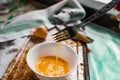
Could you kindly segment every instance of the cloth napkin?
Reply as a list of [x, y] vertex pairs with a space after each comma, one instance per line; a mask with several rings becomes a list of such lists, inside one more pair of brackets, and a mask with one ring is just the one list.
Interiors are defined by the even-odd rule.
[[[56, 18], [56, 17], [60, 19], [64, 22], [67, 22], [71, 20], [79, 19], [79, 20], [85, 17], [86, 14], [84, 9], [83, 8], [77, 0], [64, 0], [56, 4], [45, 9], [39, 10], [37, 10], [30, 12], [27, 13], [16, 17], [11, 20], [10, 20], [8, 25], [5, 25], [5, 29], [4, 27], [1, 31], [0, 29], [0, 38], [4, 36], [5, 37], [6, 35], [4, 34], [7, 34], [6, 40], [8, 37], [8, 33], [19, 31], [32, 28], [40, 26], [42, 24], [46, 25], [49, 30], [52, 26], [53, 28], [53, 24], [51, 23], [52, 19]], [[4, 39], [0, 40], [0, 42], [5, 41], [3, 40]], [[33, 23], [33, 25], [31, 25], [29, 24]], [[23, 25], [27, 25], [28, 26], [23, 26]], [[69, 14], [71, 13], [72, 15]]]
[[[8, 20], [9, 24], [2, 25], [4, 26], [4, 28], [0, 30], [0, 44], [3, 44], [0, 47], [0, 78], [2, 78], [2, 76], [3, 76], [5, 72], [7, 67], [11, 61], [17, 54], [17, 53], [22, 47], [25, 43], [25, 41], [28, 39], [24, 38], [21, 38], [21, 37], [26, 35], [30, 35], [31, 33], [32, 28], [38, 27], [38, 26], [42, 25], [46, 25], [48, 29], [52, 28], [54, 26], [51, 22], [55, 17], [56, 19], [56, 17], [60, 19], [64, 22], [66, 22], [72, 20], [76, 20], [84, 18], [86, 13], [85, 12], [85, 11], [81, 5], [77, 0], [64, 0], [56, 4], [45, 9], [39, 10], [37, 10], [30, 12], [27, 13], [16, 17], [9, 21]], [[11, 44], [9, 47], [7, 43], [5, 42], [10, 41]], [[12, 41], [11, 40], [15, 39], [16, 40]], [[72, 14], [72, 15], [69, 14], [73, 13]], [[11, 51], [12, 49], [13, 51], [13, 52]]]
[[113, 32], [106, 30], [102, 28], [97, 25], [87, 25], [86, 28], [85, 33], [86, 31], [87, 36], [91, 37], [94, 41], [92, 44], [88, 44], [89, 49], [90, 47], [91, 52], [88, 54], [90, 71], [90, 80], [120, 80], [120, 75], [119, 77], [120, 73], [120, 34], [117, 34]]

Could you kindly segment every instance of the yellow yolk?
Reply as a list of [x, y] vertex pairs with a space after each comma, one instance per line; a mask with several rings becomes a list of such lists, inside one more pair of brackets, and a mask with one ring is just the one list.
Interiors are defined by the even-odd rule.
[[56, 61], [56, 57], [54, 56], [47, 56], [40, 58], [36, 61], [35, 68], [38, 72], [44, 75], [49, 76], [61, 76], [67, 73], [68, 73], [69, 69], [69, 66], [67, 62], [62, 59], [58, 57], [57, 60], [57, 64]]

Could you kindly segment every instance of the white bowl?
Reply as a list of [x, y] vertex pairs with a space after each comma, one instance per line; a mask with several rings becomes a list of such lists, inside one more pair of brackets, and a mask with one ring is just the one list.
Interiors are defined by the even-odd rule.
[[79, 62], [78, 60], [78, 56], [72, 48], [64, 44], [61, 44], [60, 47], [60, 51], [58, 56], [67, 62], [68, 62], [70, 70], [68, 73], [62, 76], [56, 76], [54, 77], [50, 76], [46, 76], [41, 74], [35, 70], [35, 64], [37, 59], [41, 57], [48, 56], [56, 56], [58, 45], [59, 44], [52, 42], [48, 42], [50, 43], [41, 43], [37, 45], [30, 49], [27, 55], [27, 56], [26, 60], [28, 65], [31, 69], [34, 73], [35, 71], [36, 77], [37, 75], [39, 79], [44, 80], [63, 80], [68, 77], [69, 77], [69, 76], [76, 68]]

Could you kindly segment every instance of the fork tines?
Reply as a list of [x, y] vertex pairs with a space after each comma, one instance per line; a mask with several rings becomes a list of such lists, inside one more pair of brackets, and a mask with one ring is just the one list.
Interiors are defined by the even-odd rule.
[[70, 39], [70, 36], [68, 30], [64, 29], [54, 34], [53, 35], [53, 39], [57, 42], [59, 42], [65, 40]]

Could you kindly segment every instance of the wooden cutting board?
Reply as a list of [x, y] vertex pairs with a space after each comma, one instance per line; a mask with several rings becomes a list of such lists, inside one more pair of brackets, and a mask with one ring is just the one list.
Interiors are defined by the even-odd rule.
[[[29, 50], [31, 48], [37, 44], [40, 43], [47, 41], [45, 42], [50, 41], [48, 42], [53, 41], [50, 33], [49, 33], [46, 39], [42, 39], [34, 37], [35, 36], [29, 37], [28, 36], [28, 40], [27, 40], [25, 45], [23, 47], [19, 52], [18, 54], [12, 61], [9, 65], [2, 79], [3, 80], [39, 80], [33, 72], [28, 66], [26, 62], [26, 57], [27, 53]], [[76, 79], [80, 78], [77, 76], [78, 75], [80, 75], [82, 78], [79, 80], [83, 80], [83, 75], [84, 75], [83, 72], [84, 74], [83, 69], [83, 65], [80, 65], [80, 69], [76, 72], [77, 74], [76, 77], [77, 77]], [[68, 45], [72, 47], [76, 47], [76, 43], [71, 40], [68, 40], [64, 42], [63, 43]], [[80, 64], [83, 64], [82, 60]], [[80, 43], [79, 46], [81, 46]], [[79, 73], [77, 72], [80, 71]], [[77, 50], [76, 51], [77, 53]], [[81, 57], [82, 59], [82, 56]]]

